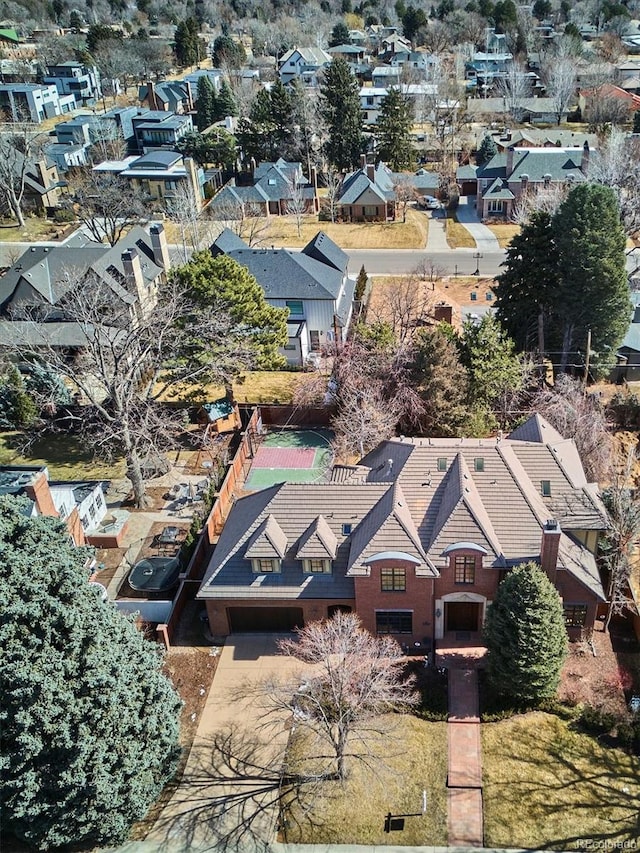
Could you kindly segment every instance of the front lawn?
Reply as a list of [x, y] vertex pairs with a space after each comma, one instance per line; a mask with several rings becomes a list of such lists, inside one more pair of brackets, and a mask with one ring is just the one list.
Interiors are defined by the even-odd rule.
[[447, 217], [445, 221], [447, 243], [451, 249], [464, 248], [476, 248], [477, 244], [471, 233], [455, 218]]
[[[299, 385], [309, 381], [317, 373], [307, 373], [300, 371], [249, 371], [233, 383], [233, 391], [236, 401], [240, 403], [261, 403], [288, 404], [292, 402], [294, 392]], [[207, 401], [215, 400], [224, 396], [225, 392], [223, 386], [209, 385], [204, 387], [200, 386], [177, 385], [166, 393], [161, 399], [172, 402], [181, 401], [189, 401], [194, 395], [198, 400]]]
[[545, 713], [535, 712], [497, 723], [483, 724], [482, 731], [484, 826], [485, 847], [517, 847], [559, 850], [584, 849], [585, 841], [606, 848], [637, 842], [639, 831], [638, 815], [640, 810], [640, 759], [616, 749], [606, 748], [592, 737], [572, 731], [567, 722]]
[[68, 225], [58, 224], [52, 221], [32, 216], [25, 218], [25, 226], [21, 228], [15, 220], [0, 219], [0, 242], [23, 242], [28, 243], [40, 241], [47, 241], [56, 240], [59, 235], [63, 234]]
[[315, 216], [304, 216], [300, 236], [298, 236], [297, 225], [292, 217], [271, 217], [259, 243], [264, 246], [304, 247], [319, 231], [323, 231], [343, 249], [412, 249], [425, 248], [428, 231], [428, 218], [417, 211], [408, 209], [405, 223], [399, 219], [394, 222], [335, 223], [321, 221]]
[[84, 480], [117, 479], [125, 476], [125, 464], [123, 460], [116, 460], [112, 463], [94, 458], [91, 451], [87, 449], [74, 437], [61, 434], [53, 436], [47, 436], [34, 440], [27, 452], [21, 450], [22, 435], [15, 432], [0, 433], [0, 465], [11, 466], [47, 466], [51, 480]]
[[[299, 806], [289, 814], [286, 839], [289, 843], [379, 844], [444, 846], [447, 842], [447, 798], [446, 794], [447, 750], [446, 723], [424, 722], [411, 715], [389, 715], [383, 719], [390, 732], [383, 737], [369, 740], [373, 753], [366, 764], [351, 758], [349, 779], [343, 784], [337, 781], [324, 782], [312, 800], [309, 813], [303, 814]], [[386, 834], [383, 829], [386, 814], [412, 814], [422, 812], [422, 790], [427, 789], [427, 809], [425, 814], [406, 818], [403, 830]]]
[[516, 236], [520, 231], [520, 226], [513, 223], [499, 223], [495, 224], [488, 224], [487, 226], [493, 233], [496, 237], [501, 248], [507, 248], [514, 236]]

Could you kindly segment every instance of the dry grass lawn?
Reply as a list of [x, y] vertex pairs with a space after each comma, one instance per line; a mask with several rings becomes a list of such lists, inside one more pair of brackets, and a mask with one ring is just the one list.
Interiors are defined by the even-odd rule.
[[[323, 783], [320, 795], [313, 796], [308, 814], [292, 811], [288, 822], [287, 841], [291, 843], [322, 844], [392, 844], [400, 846], [421, 845], [445, 846], [447, 842], [447, 809], [446, 790], [447, 754], [446, 723], [425, 722], [410, 715], [402, 716], [389, 715], [384, 721], [392, 728], [390, 734], [371, 742], [373, 754], [370, 766], [351, 758], [349, 777], [344, 784], [336, 781]], [[403, 830], [384, 834], [384, 818], [390, 810], [394, 814], [410, 814], [422, 812], [422, 790], [427, 789], [427, 810], [424, 815], [406, 818]]]
[[[286, 404], [291, 402], [296, 387], [309, 379], [310, 374], [301, 372], [283, 371], [253, 371], [247, 373], [233, 384], [233, 389], [236, 400], [241, 403], [275, 403]], [[195, 387], [183, 385], [178, 385], [163, 398], [169, 401], [189, 401], [190, 396], [197, 395], [197, 400], [214, 400], [224, 396], [224, 388], [220, 386], [210, 385], [203, 388], [199, 385]]]
[[112, 463], [94, 459], [90, 451], [83, 447], [78, 440], [70, 436], [59, 435], [35, 440], [31, 445], [28, 452], [24, 454], [19, 450], [20, 434], [13, 432], [0, 433], [0, 465], [21, 466], [39, 466], [46, 465], [51, 479], [77, 480], [98, 479], [117, 479], [125, 476], [125, 464], [123, 460], [117, 460]]
[[482, 726], [482, 748], [483, 754], [485, 843], [486, 847], [516, 847], [559, 850], [584, 849], [584, 842], [592, 842], [594, 848], [634, 847], [639, 835], [640, 787], [640, 759], [616, 749], [604, 748], [596, 739], [570, 730], [567, 722], [543, 713], [534, 713]]
[[493, 233], [496, 237], [501, 248], [506, 248], [514, 237], [520, 232], [520, 226], [512, 223], [499, 223], [486, 225]]
[[445, 221], [446, 225], [446, 239], [451, 249], [464, 248], [476, 248], [476, 242], [467, 229], [460, 223], [456, 220], [448, 217]]
[[47, 220], [36, 217], [27, 217], [25, 221], [25, 227], [21, 228], [14, 222], [10, 220], [0, 220], [0, 242], [30, 242], [55, 240], [60, 233], [64, 232], [66, 225], [59, 225]]
[[426, 244], [428, 232], [428, 218], [414, 210], [407, 210], [406, 222], [398, 221], [386, 223], [379, 222], [367, 223], [342, 223], [320, 222], [316, 216], [304, 216], [299, 237], [295, 220], [291, 217], [273, 217], [269, 219], [266, 229], [262, 236], [261, 245], [266, 246], [273, 245], [291, 247], [303, 247], [318, 231], [322, 230], [343, 249], [402, 249], [423, 248]]

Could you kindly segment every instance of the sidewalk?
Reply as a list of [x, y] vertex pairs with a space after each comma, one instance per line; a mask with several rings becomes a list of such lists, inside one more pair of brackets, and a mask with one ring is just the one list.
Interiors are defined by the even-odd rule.
[[[425, 251], [432, 253], [450, 252], [452, 251], [449, 246], [446, 237], [445, 218], [441, 215], [445, 212], [443, 210], [433, 211], [429, 223], [428, 237], [426, 245]], [[437, 217], [434, 215], [438, 213]]]
[[478, 219], [476, 208], [473, 206], [472, 197], [460, 196], [459, 203], [456, 213], [458, 222], [462, 224], [476, 241], [478, 252], [496, 252], [500, 251], [500, 247], [497, 239], [491, 230]]
[[448, 842], [450, 846], [483, 847], [482, 782], [481, 750], [477, 674], [476, 669], [449, 668], [449, 716], [447, 728], [448, 740]]

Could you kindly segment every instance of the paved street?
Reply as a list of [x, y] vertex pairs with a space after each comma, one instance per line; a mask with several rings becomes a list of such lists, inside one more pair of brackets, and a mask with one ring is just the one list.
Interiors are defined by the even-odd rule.
[[482, 276], [496, 275], [501, 271], [500, 265], [504, 260], [505, 254], [504, 250], [488, 253], [482, 253], [480, 260], [474, 257], [475, 249], [466, 248], [432, 253], [422, 250], [393, 250], [387, 249], [345, 250], [349, 257], [349, 273], [356, 276], [363, 264], [370, 275], [402, 275], [412, 272], [424, 264], [428, 270], [431, 265], [446, 275], [472, 275], [478, 266]]

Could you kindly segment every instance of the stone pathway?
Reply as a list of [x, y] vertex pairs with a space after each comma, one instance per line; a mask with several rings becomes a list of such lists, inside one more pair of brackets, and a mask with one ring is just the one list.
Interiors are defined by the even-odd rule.
[[448, 738], [448, 846], [483, 847], [482, 784], [482, 769], [477, 674], [476, 669], [451, 667], [449, 671], [449, 714], [447, 730]]

